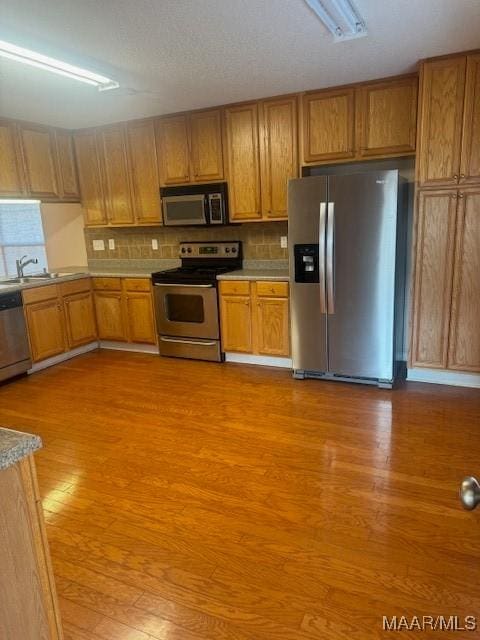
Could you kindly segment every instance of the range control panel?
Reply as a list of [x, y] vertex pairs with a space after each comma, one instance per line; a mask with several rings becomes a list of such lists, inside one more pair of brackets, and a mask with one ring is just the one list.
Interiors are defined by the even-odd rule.
[[182, 258], [204, 258], [208, 259], [217, 258], [233, 258], [238, 259], [241, 254], [241, 245], [240, 241], [224, 241], [219, 242], [180, 242], [179, 257]]

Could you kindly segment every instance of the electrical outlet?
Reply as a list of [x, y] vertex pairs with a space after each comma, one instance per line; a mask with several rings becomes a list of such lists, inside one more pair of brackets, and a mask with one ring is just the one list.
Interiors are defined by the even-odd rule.
[[151, 243], [152, 245], [152, 250], [158, 250], [159, 246], [158, 244], [158, 240], [156, 239], [152, 239]]
[[287, 236], [281, 236], [280, 240], [280, 244], [281, 248], [282, 248], [286, 249], [288, 246], [287, 240]]
[[115, 248], [115, 240], [113, 239], [109, 239], [108, 242], [108, 246], [110, 250], [114, 250]]
[[92, 242], [94, 252], [95, 251], [104, 251], [105, 249], [105, 245], [104, 240], [100, 239], [101, 240], [93, 240], [93, 244]]

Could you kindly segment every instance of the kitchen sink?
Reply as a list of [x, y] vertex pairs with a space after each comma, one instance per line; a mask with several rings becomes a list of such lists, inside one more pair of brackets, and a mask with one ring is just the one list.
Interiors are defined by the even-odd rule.
[[45, 272], [47, 273], [35, 274], [22, 277], [14, 277], [0, 280], [0, 285], [6, 285], [27, 284], [32, 282], [45, 281], [56, 279], [64, 276], [71, 275], [78, 275], [71, 273]]

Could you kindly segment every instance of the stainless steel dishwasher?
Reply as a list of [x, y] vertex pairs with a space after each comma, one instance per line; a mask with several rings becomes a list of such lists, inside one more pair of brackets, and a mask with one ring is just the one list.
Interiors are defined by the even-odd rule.
[[9, 293], [0, 293], [0, 381], [2, 381], [25, 372], [31, 367], [31, 358], [26, 326], [23, 309], [22, 297], [20, 292], [11, 292]]

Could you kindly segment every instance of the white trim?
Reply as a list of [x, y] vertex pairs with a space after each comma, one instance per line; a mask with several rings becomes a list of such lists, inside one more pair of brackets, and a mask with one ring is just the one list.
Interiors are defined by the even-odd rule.
[[58, 355], [33, 364], [27, 373], [30, 374], [37, 372], [75, 357], [94, 350], [99, 347], [99, 343], [96, 341]]
[[226, 362], [232, 362], [258, 365], [283, 368], [292, 369], [292, 359], [283, 357], [260, 356], [258, 355], [228, 352], [224, 354]]
[[159, 355], [159, 350], [158, 345], [145, 344], [135, 343], [129, 343], [118, 341], [108, 341], [100, 340], [99, 347], [103, 349], [118, 350], [122, 351], [137, 352], [155, 354]]
[[480, 388], [480, 374], [464, 372], [417, 368], [407, 369], [407, 380], [412, 381], [465, 387]]

